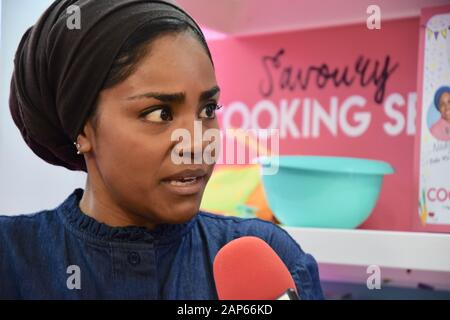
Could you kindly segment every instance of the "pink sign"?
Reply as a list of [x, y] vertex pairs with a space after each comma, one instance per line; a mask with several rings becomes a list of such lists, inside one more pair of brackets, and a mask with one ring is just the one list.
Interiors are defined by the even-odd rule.
[[219, 115], [222, 128], [264, 129], [280, 129], [280, 153], [288, 155], [318, 155], [358, 157], [388, 161], [395, 169], [396, 173], [385, 178], [380, 198], [372, 215], [361, 227], [369, 229], [396, 230], [412, 230], [411, 214], [413, 210], [413, 173], [419, 18], [411, 18], [382, 22], [381, 30], [368, 30], [365, 24], [226, 39], [210, 42], [218, 78], [222, 91], [221, 101], [224, 106]]

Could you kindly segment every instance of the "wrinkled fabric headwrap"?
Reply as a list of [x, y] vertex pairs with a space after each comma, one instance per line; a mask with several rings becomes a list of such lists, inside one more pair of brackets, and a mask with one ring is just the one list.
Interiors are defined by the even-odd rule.
[[[65, 167], [71, 170], [80, 170], [87, 171], [84, 156], [76, 154], [74, 142], [81, 131], [94, 106], [98, 95], [113, 63], [123, 44], [132, 33], [149, 20], [164, 18], [172, 18], [187, 22], [204, 39], [203, 35], [199, 27], [191, 17], [171, 1], [131, 0], [60, 0], [53, 3], [44, 13], [35, 25], [28, 29], [22, 38], [15, 56], [9, 103], [12, 116], [24, 139], [33, 152], [48, 163]], [[73, 16], [73, 12], [66, 9], [73, 4], [79, 7], [81, 29], [68, 29], [67, 19]]]

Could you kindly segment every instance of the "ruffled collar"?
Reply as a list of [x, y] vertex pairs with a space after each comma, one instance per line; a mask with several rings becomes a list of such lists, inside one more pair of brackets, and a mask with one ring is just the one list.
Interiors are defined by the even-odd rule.
[[181, 224], [159, 224], [156, 228], [151, 230], [144, 227], [137, 226], [117, 227], [112, 227], [97, 221], [93, 218], [83, 213], [79, 207], [79, 201], [81, 200], [84, 190], [78, 187], [57, 209], [60, 216], [69, 227], [82, 234], [87, 235], [93, 238], [105, 241], [144, 243], [152, 243], [157, 241], [159, 243], [168, 243], [177, 240], [190, 231], [197, 219], [197, 215], [188, 222]]

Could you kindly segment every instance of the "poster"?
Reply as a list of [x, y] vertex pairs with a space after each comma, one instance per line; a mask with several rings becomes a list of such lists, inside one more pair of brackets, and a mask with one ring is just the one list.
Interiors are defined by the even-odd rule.
[[420, 129], [417, 136], [417, 150], [418, 156], [417, 163], [418, 185], [416, 192], [418, 206], [414, 217], [415, 225], [419, 230], [440, 231], [450, 231], [450, 6], [422, 10], [419, 55], [418, 99], [419, 103], [418, 116], [418, 125]]

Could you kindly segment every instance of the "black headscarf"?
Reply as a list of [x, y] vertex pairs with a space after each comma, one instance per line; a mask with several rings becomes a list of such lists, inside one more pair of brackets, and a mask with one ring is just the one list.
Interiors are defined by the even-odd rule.
[[[130, 35], [142, 25], [150, 20], [160, 18], [174, 18], [188, 23], [203, 37], [201, 30], [191, 17], [171, 1], [133, 0], [57, 0], [47, 9], [35, 25], [28, 29], [22, 38], [15, 56], [9, 103], [12, 116], [24, 139], [33, 152], [48, 163], [65, 167], [69, 169], [87, 171], [84, 158], [76, 153], [74, 142], [81, 131], [95, 104], [99, 92], [122, 45]], [[74, 4], [80, 9], [81, 29], [69, 29], [66, 22], [72, 15], [71, 11], [67, 12], [67, 8]]]

